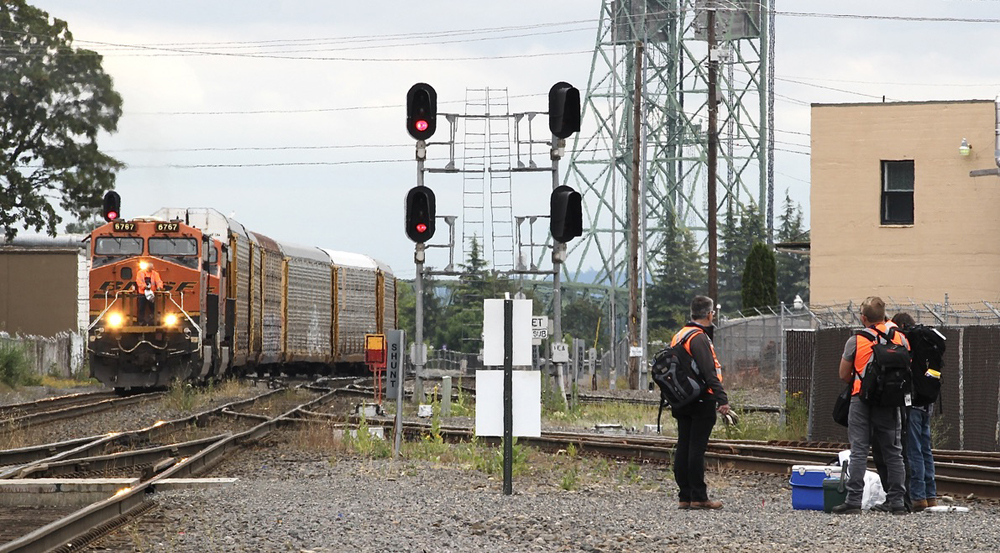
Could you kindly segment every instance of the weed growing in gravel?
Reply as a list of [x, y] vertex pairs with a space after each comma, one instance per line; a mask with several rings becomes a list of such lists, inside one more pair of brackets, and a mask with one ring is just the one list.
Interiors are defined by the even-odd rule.
[[563, 490], [572, 491], [577, 488], [577, 468], [573, 465], [565, 471], [560, 482], [560, 486]]
[[343, 430], [337, 428], [333, 422], [319, 422], [300, 425], [290, 436], [289, 441], [305, 451], [332, 452], [344, 449], [342, 437]]
[[59, 390], [66, 390], [76, 388], [95, 386], [101, 385], [96, 379], [88, 378], [84, 380], [80, 380], [75, 377], [78, 373], [72, 378], [63, 378], [56, 376], [48, 375], [41, 377], [40, 385]]
[[620, 477], [620, 480], [625, 483], [636, 484], [642, 479], [640, 470], [640, 466], [633, 462], [629, 461]]
[[344, 436], [344, 441], [347, 448], [361, 456], [373, 459], [390, 457], [392, 453], [390, 444], [385, 440], [372, 435], [366, 420], [362, 415], [357, 429], [353, 436], [349, 433]]
[[470, 405], [469, 399], [462, 386], [462, 379], [459, 377], [457, 387], [457, 397], [456, 401], [452, 402], [451, 409], [451, 416], [463, 417], [470, 416], [474, 416], [475, 409], [474, 405]]
[[577, 448], [574, 443], [570, 443], [567, 447], [565, 451], [566, 451], [566, 456], [572, 459], [576, 459], [578, 452]]
[[[496, 447], [483, 447], [479, 448], [480, 455], [475, 456], [472, 460], [473, 468], [494, 476], [503, 475], [503, 448], [502, 443]], [[527, 448], [517, 443], [517, 438], [514, 437], [512, 443], [512, 475], [517, 476], [525, 473], [528, 467], [528, 452]]]
[[184, 413], [192, 412], [199, 403], [198, 398], [198, 393], [190, 383], [183, 382], [179, 380], [174, 380], [164, 401], [167, 406]]

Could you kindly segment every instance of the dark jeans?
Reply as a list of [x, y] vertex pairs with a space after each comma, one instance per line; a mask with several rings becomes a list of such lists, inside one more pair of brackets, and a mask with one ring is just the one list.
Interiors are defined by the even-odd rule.
[[138, 298], [138, 324], [153, 324], [155, 321], [155, 306], [154, 302], [148, 301], [144, 295], [140, 295]]
[[674, 459], [674, 476], [679, 488], [678, 500], [682, 502], [701, 501], [708, 501], [707, 487], [704, 479], [705, 469], [705, 454], [710, 435], [717, 419], [715, 399], [708, 398], [678, 409], [672, 409], [672, 415], [678, 422], [678, 436]]

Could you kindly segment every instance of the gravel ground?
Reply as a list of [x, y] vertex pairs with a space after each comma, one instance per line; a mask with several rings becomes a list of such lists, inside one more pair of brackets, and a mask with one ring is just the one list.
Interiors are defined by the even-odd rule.
[[[868, 511], [856, 517], [792, 510], [787, 477], [734, 472], [709, 474], [710, 495], [726, 504], [722, 511], [677, 511], [676, 488], [669, 470], [659, 466], [617, 467], [608, 472], [600, 471], [600, 460], [564, 457], [555, 470], [543, 470], [546, 454], [532, 453], [531, 463], [540, 466], [529, 475], [514, 477], [512, 496], [502, 494], [502, 479], [459, 464], [412, 461], [374, 460], [304, 451], [279, 438], [275, 443], [249, 451], [219, 467], [215, 475], [239, 478], [232, 487], [156, 493], [159, 508], [145, 517], [140, 527], [123, 530], [93, 549], [106, 551], [243, 552], [255, 551], [330, 552], [374, 552], [575, 551], [600, 552], [705, 550], [734, 551], [995, 551], [1000, 544], [996, 523], [1000, 508], [984, 502], [962, 501], [972, 509], [967, 513], [921, 513], [902, 517]], [[569, 492], [559, 485], [568, 463], [580, 467], [579, 485]]]

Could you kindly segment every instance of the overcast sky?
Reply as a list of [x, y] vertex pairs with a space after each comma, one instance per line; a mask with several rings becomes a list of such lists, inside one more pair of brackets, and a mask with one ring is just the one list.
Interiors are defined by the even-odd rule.
[[[435, 86], [441, 111], [463, 112], [467, 88], [506, 88], [512, 112], [545, 111], [548, 87], [560, 79], [586, 89], [601, 10], [600, 0], [546, 0], [386, 2], [217, 0], [173, 0], [169, 2], [34, 0], [33, 4], [68, 23], [78, 47], [97, 50], [125, 103], [118, 133], [101, 138], [101, 148], [128, 164], [117, 181], [125, 217], [149, 214], [161, 207], [212, 207], [277, 240], [368, 254], [389, 264], [403, 279], [414, 276], [413, 245], [403, 233], [403, 197], [416, 182], [413, 143], [404, 128], [406, 90], [420, 80]], [[777, 0], [776, 43], [776, 126], [775, 206], [779, 206], [786, 191], [809, 212], [809, 103], [949, 99], [994, 99], [1000, 91], [1000, 0]], [[462, 215], [461, 179], [430, 175], [427, 183], [436, 189], [440, 214]], [[534, 214], [547, 213], [548, 180], [527, 179], [513, 190]], [[987, 22], [940, 21], [946, 19], [991, 19]], [[938, 21], [906, 21], [917, 16]]]

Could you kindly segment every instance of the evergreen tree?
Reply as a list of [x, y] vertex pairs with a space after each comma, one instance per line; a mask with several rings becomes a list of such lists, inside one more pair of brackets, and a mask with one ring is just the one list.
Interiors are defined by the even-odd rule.
[[[755, 242], [764, 240], [766, 236], [763, 218], [755, 203], [751, 201], [750, 205], [741, 205], [727, 213], [726, 221], [720, 232], [721, 247], [718, 263], [719, 285], [719, 298], [716, 298], [717, 303], [721, 303], [723, 311], [733, 311], [742, 305], [742, 278], [745, 263]], [[738, 211], [738, 217], [732, 211]]]
[[755, 308], [763, 310], [768, 307], [777, 305], [777, 287], [775, 258], [771, 248], [762, 242], [755, 242], [747, 259], [742, 277], [742, 308], [745, 314], [751, 314]]
[[667, 340], [689, 317], [689, 310], [691, 299], [706, 289], [706, 278], [707, 274], [703, 258], [697, 247], [693, 233], [688, 228], [678, 228], [672, 215], [664, 225], [664, 238], [660, 247], [654, 252], [655, 266], [652, 283], [647, 289], [647, 307], [650, 340]]
[[563, 300], [562, 321], [562, 329], [565, 337], [582, 338], [590, 347], [594, 345], [595, 336], [599, 341], [600, 335], [607, 335], [607, 327], [603, 317], [603, 311], [599, 303], [585, 293], [564, 292], [562, 296]]
[[[795, 296], [799, 295], [803, 301], [809, 303], [809, 260], [808, 256], [793, 253], [777, 252], [776, 256], [778, 291], [780, 300], [790, 305], [794, 300]], [[779, 218], [779, 226], [776, 238], [777, 242], [809, 242], [809, 231], [804, 229], [803, 212], [801, 206], [793, 203], [787, 189], [782, 212]]]
[[440, 345], [446, 346], [450, 349], [471, 353], [480, 351], [482, 347], [483, 305], [484, 299], [502, 298], [505, 293], [514, 293], [514, 284], [504, 275], [499, 275], [489, 270], [487, 261], [483, 256], [478, 240], [474, 237], [471, 242], [466, 263], [461, 265], [462, 273], [458, 282], [452, 290], [444, 318], [438, 322], [436, 328], [440, 330]]

